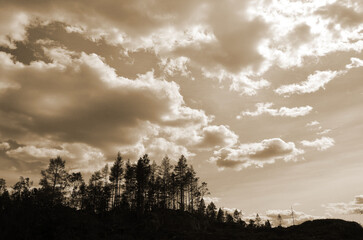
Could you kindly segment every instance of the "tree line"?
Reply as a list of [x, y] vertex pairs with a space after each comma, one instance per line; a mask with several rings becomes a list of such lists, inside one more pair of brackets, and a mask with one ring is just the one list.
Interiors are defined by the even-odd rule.
[[237, 223], [243, 226], [252, 227], [271, 227], [268, 220], [263, 223], [258, 215], [247, 224], [241, 219], [242, 213], [236, 209], [232, 214], [217, 207], [212, 201], [207, 206], [203, 198], [210, 193], [206, 182], [201, 182], [192, 165], [188, 165], [187, 160], [182, 154], [174, 166], [166, 155], [158, 166], [155, 161], [152, 162], [147, 154], [139, 158], [137, 162], [133, 163], [127, 159], [126, 163], [119, 152], [111, 167], [107, 164], [101, 169], [92, 174], [87, 184], [84, 179], [81, 172], [75, 172], [69, 173], [66, 169], [66, 162], [60, 156], [50, 159], [47, 169], [41, 171], [41, 178], [38, 187], [33, 187], [33, 182], [28, 178], [21, 177], [9, 192], [4, 179], [0, 178], [0, 212], [10, 207], [25, 206], [38, 206], [44, 208], [50, 208], [61, 205], [81, 211], [85, 211], [100, 214], [115, 210], [134, 212], [137, 216], [141, 216], [148, 212], [163, 209], [169, 209], [189, 212], [209, 219], [214, 222], [220, 222]]

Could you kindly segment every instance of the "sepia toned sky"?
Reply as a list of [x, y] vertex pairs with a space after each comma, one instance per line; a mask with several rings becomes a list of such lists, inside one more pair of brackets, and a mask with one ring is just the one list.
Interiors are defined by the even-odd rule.
[[113, 161], [118, 151], [133, 161], [145, 153], [158, 163], [166, 154], [176, 162], [181, 153], [185, 155], [203, 181], [207, 181], [212, 194], [209, 198], [221, 207], [241, 209], [246, 216], [259, 215], [274, 220], [280, 212], [288, 226], [291, 205], [298, 222], [319, 217], [338, 217], [363, 222], [363, 170], [363, 2], [359, 0], [265, 0], [225, 1], [211, 0], [191, 1], [158, 0], [154, 1], [116, 0], [8, 1], [0, 0], [0, 175], [11, 186], [20, 176], [29, 177], [37, 184], [41, 170], [47, 166], [49, 158], [59, 155], [65, 158], [69, 171], [81, 171], [86, 175]]

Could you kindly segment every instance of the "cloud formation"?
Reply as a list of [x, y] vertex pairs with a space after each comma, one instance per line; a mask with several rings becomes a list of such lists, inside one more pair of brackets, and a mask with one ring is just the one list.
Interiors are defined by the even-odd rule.
[[240, 119], [244, 116], [254, 116], [252, 117], [258, 116], [264, 114], [268, 114], [272, 116], [293, 117], [304, 116], [310, 113], [313, 108], [310, 106], [296, 107], [292, 108], [282, 107], [279, 109], [275, 109], [271, 108], [273, 105], [273, 103], [258, 103], [256, 104], [257, 110], [253, 111], [254, 112], [249, 111], [245, 111], [241, 112], [241, 114], [237, 116], [237, 119]]
[[[233, 145], [239, 137], [225, 125], [211, 125], [212, 117], [206, 115], [204, 111], [187, 107], [179, 91], [179, 86], [175, 82], [155, 77], [153, 70], [139, 76], [135, 79], [129, 79], [118, 75], [114, 68], [110, 67], [101, 56], [95, 54], [77, 53], [61, 47], [44, 47], [44, 52], [52, 62], [34, 61], [28, 65], [12, 60], [12, 55], [1, 52], [0, 57], [3, 63], [0, 68], [3, 81], [0, 97], [0, 122], [9, 124], [0, 124], [1, 139], [15, 138], [25, 146], [6, 152], [10, 157], [17, 158], [30, 156], [34, 158], [44, 159], [60, 155], [64, 156], [73, 162], [72, 151], [87, 151], [94, 152], [93, 156], [98, 156], [94, 162], [104, 163], [106, 156], [119, 150], [128, 157], [136, 158], [148, 151], [152, 157], [161, 158], [165, 153], [175, 158], [181, 154], [191, 157], [195, 154], [186, 148], [196, 145], [203, 149]], [[80, 163], [89, 161], [81, 158]], [[101, 164], [92, 165], [93, 169]], [[72, 148], [73, 144], [78, 147]]]
[[301, 144], [306, 147], [311, 147], [315, 148], [320, 151], [323, 151], [334, 146], [335, 142], [333, 138], [327, 137], [324, 137], [317, 139], [313, 141], [309, 141], [305, 140], [301, 141]]
[[363, 195], [357, 195], [359, 196], [355, 196], [354, 200], [350, 202], [346, 203], [347, 202], [333, 203], [323, 204], [322, 206], [324, 207], [329, 214], [363, 214]]
[[215, 162], [218, 167], [222, 169], [225, 168], [234, 168], [238, 170], [252, 166], [258, 167], [262, 167], [266, 164], [270, 164], [280, 159], [286, 161], [298, 161], [298, 155], [305, 153], [303, 150], [297, 148], [293, 142], [286, 142], [279, 138], [273, 138], [271, 139], [266, 139], [262, 141], [257, 143], [253, 143], [241, 144], [236, 146], [223, 148], [214, 152], [214, 156], [210, 160], [211, 162]]
[[316, 71], [315, 73], [308, 76], [307, 80], [300, 83], [296, 84], [283, 85], [278, 88], [274, 90], [277, 94], [287, 96], [289, 96], [293, 94], [299, 94], [312, 93], [317, 91], [321, 88], [325, 89], [324, 88], [324, 86], [333, 79], [342, 74], [346, 72], [344, 71]]
[[351, 59], [351, 63], [347, 65], [346, 66], [347, 69], [358, 68], [363, 66], [363, 60], [362, 60], [358, 58], [351, 58], [350, 61]]

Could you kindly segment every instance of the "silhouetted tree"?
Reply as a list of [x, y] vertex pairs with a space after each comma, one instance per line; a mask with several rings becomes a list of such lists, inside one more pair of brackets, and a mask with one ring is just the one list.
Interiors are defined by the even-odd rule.
[[269, 220], [266, 220], [264, 224], [264, 227], [267, 228], [271, 228], [271, 224]]
[[69, 175], [68, 178], [69, 187], [71, 188], [71, 193], [69, 201], [69, 206], [77, 209], [81, 209], [82, 207], [82, 202], [84, 195], [84, 188], [81, 187], [85, 185], [81, 172], [77, 172]]
[[205, 214], [206, 210], [206, 206], [203, 197], [199, 203], [198, 209], [198, 213], [203, 216]]
[[206, 210], [206, 214], [208, 218], [214, 221], [215, 219], [216, 221], [216, 209], [217, 209], [214, 203], [212, 202], [210, 202], [207, 207]]
[[162, 161], [161, 164], [160, 168], [161, 182], [160, 186], [161, 196], [161, 204], [162, 208], [166, 208], [171, 206], [171, 202], [170, 200], [173, 194], [170, 190], [171, 186], [171, 175], [172, 165], [170, 164], [170, 160], [168, 156], [165, 156]]
[[238, 222], [241, 218], [241, 212], [236, 209], [235, 210], [233, 213], [233, 216], [234, 222]]
[[113, 200], [112, 205], [113, 207], [118, 205], [119, 204], [120, 196], [121, 193], [120, 192], [123, 174], [123, 163], [121, 154], [118, 152], [117, 156], [113, 165], [111, 168], [110, 178], [109, 178], [112, 184], [113, 188]]
[[224, 222], [224, 213], [222, 209], [220, 208], [219, 208], [216, 219], [218, 223], [219, 222], [220, 223]]
[[126, 204], [129, 209], [135, 210], [136, 206], [136, 192], [137, 188], [136, 175], [136, 167], [135, 165], [130, 163], [130, 159], [126, 162], [125, 175], [124, 177], [125, 181], [125, 187], [124, 191], [122, 195], [122, 202]]
[[65, 188], [67, 184], [68, 174], [66, 170], [65, 169], [65, 160], [63, 160], [59, 155], [57, 158], [51, 159], [50, 160], [48, 167], [46, 170], [42, 170], [41, 173], [42, 177], [39, 184], [43, 187], [43, 189], [50, 192], [50, 197], [52, 202], [57, 204], [61, 203], [63, 196], [62, 190]]
[[282, 218], [280, 214], [279, 213], [277, 217], [279, 224], [278, 226], [281, 227], [282, 225]]
[[101, 171], [96, 171], [91, 177], [89, 181], [89, 186], [88, 184], [87, 192], [88, 196], [87, 197], [86, 208], [89, 210], [94, 211], [98, 213], [104, 212], [108, 210], [108, 204], [110, 199], [111, 193], [111, 189], [109, 185], [104, 183], [104, 179], [102, 175]]
[[228, 212], [225, 213], [226, 218], [225, 216], [226, 220], [226, 223], [233, 223], [234, 222], [234, 218], [233, 218], [232, 214], [231, 214]]
[[1, 178], [0, 179], [0, 195], [1, 195], [5, 192], [6, 188], [6, 183], [5, 179]]
[[250, 218], [249, 223], [247, 227], [250, 228], [255, 228], [255, 220], [251, 219]]
[[150, 175], [150, 161], [147, 154], [146, 153], [143, 157], [138, 160], [136, 168], [136, 172], [137, 190], [137, 209], [139, 214], [143, 214], [145, 209], [145, 196], [147, 192], [148, 183]]
[[199, 178], [197, 176], [196, 178], [196, 173], [194, 170], [193, 166], [189, 166], [187, 169], [186, 178], [187, 185], [187, 189], [188, 205], [188, 210], [191, 212], [195, 211], [194, 210], [194, 204], [196, 200], [200, 195], [200, 194], [198, 191], [198, 182]]
[[158, 200], [157, 197], [158, 187], [156, 179], [157, 179], [157, 165], [155, 161], [154, 160], [150, 166], [150, 171], [147, 189], [147, 194], [146, 209], [149, 210], [153, 209], [157, 204], [156, 204]]
[[28, 200], [28, 199], [30, 196], [30, 189], [33, 183], [29, 178], [25, 178], [21, 176], [19, 179], [19, 180], [13, 187], [12, 186], [13, 190], [11, 197], [15, 200], [19, 201], [23, 201]]
[[0, 212], [4, 210], [9, 205], [10, 201], [10, 197], [6, 186], [6, 182], [5, 179], [1, 178], [0, 179]]
[[184, 155], [180, 155], [182, 156], [180, 157], [177, 164], [174, 169], [176, 179], [179, 190], [179, 198], [180, 196], [179, 203], [179, 209], [182, 211], [184, 211], [185, 206], [184, 199], [184, 192], [186, 184], [187, 162], [186, 157], [185, 159]]
[[255, 223], [256, 227], [260, 227], [261, 225], [261, 219], [259, 215], [260, 214], [256, 214]]

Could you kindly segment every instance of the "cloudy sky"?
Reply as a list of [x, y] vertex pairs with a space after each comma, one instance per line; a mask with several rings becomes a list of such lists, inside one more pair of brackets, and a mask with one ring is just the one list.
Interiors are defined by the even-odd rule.
[[288, 221], [289, 209], [293, 206], [300, 221], [317, 217], [339, 217], [362, 221], [363, 201], [363, 81], [363, 3], [359, 0], [305, 0], [301, 1], [283, 0], [227, 1], [209, 0], [159, 1], [115, 0], [10, 1], [0, 0], [0, 174], [10, 185], [14, 184], [20, 175], [38, 181], [40, 169], [45, 168], [50, 158], [59, 155], [66, 159], [69, 171], [81, 171], [86, 174], [96, 170], [113, 160], [119, 150], [125, 158], [135, 160], [145, 152], [158, 163], [165, 154], [175, 160], [183, 153], [204, 181], [208, 182], [214, 200], [218, 206], [242, 209], [245, 215], [259, 213], [264, 217], [274, 218], [279, 213]]

